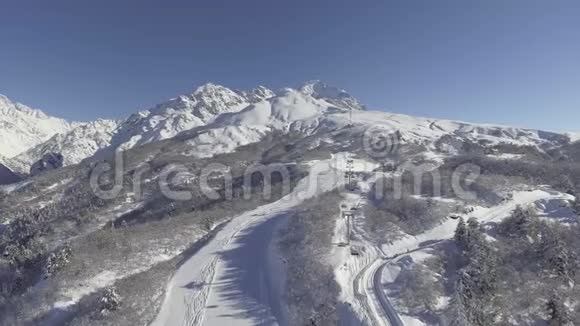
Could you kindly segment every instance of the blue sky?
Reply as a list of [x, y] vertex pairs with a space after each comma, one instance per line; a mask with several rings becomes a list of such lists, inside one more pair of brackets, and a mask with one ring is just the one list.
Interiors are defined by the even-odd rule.
[[259, 84], [275, 88], [295, 85], [309, 79], [319, 79], [346, 89], [371, 108], [416, 115], [512, 125], [564, 131], [580, 129], [580, 0], [485, 0], [473, 1], [423, 0], [388, 1], [318, 0], [279, 1], [269, 0], [110, 1], [12, 1], [0, 0], [0, 93], [54, 115], [70, 119], [121, 118], [174, 96], [189, 92], [198, 85], [210, 81], [234, 88], [251, 88]]

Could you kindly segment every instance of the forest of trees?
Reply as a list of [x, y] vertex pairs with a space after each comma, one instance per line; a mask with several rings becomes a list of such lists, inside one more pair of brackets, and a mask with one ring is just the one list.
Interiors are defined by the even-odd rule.
[[533, 210], [517, 207], [511, 214], [494, 228], [497, 235], [494, 241], [487, 240], [488, 235], [476, 219], [471, 218], [466, 222], [460, 218], [455, 233], [454, 240], [459, 252], [460, 267], [457, 273], [451, 302], [446, 314], [449, 325], [472, 325], [476, 326], [499, 325], [508, 325], [510, 320], [524, 320], [533, 316], [526, 316], [526, 306], [536, 313], [535, 318], [546, 321], [553, 325], [572, 325], [573, 320], [579, 316], [576, 309], [578, 294], [574, 286], [578, 280], [576, 272], [578, 265], [578, 242], [574, 237], [579, 233], [578, 226], [564, 227], [556, 223], [540, 220]]
[[336, 221], [340, 216], [340, 209], [338, 204], [342, 198], [340, 192], [332, 191], [306, 201], [301, 206], [301, 211], [291, 218], [288, 225], [282, 232], [282, 238], [280, 242], [280, 248], [286, 262], [286, 281], [287, 287], [286, 300], [289, 310], [289, 324], [294, 325], [322, 326], [329, 325], [337, 325], [339, 320], [338, 305], [338, 300], [340, 288], [334, 277], [333, 267], [325, 260], [332, 247], [331, 240]]

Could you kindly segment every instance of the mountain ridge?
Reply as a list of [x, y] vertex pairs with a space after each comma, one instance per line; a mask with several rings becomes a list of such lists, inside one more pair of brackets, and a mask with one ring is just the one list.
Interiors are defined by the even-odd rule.
[[307, 82], [296, 88], [285, 88], [275, 91], [261, 85], [251, 90], [235, 90], [213, 83], [208, 83], [195, 88], [191, 93], [178, 96], [147, 109], [139, 111], [122, 120], [99, 119], [91, 122], [71, 122], [50, 116], [0, 95], [0, 125], [7, 126], [0, 131], [12, 140], [9, 145], [0, 146], [0, 153], [4, 158], [1, 163], [15, 172], [27, 173], [31, 165], [48, 153], [57, 152], [63, 154], [65, 166], [77, 163], [98, 153], [119, 149], [125, 150], [137, 146], [174, 137], [201, 128], [205, 130], [203, 134], [188, 141], [203, 156], [230, 151], [242, 145], [258, 141], [266, 134], [274, 130], [302, 132], [306, 135], [322, 131], [341, 128], [351, 124], [369, 126], [375, 125], [400, 130], [405, 140], [413, 142], [434, 142], [445, 135], [495, 144], [505, 142], [523, 145], [539, 146], [545, 143], [559, 143], [574, 140], [573, 133], [557, 133], [525, 128], [473, 123], [442, 119], [425, 118], [379, 111], [369, 111], [366, 106], [342, 89], [315, 80]]

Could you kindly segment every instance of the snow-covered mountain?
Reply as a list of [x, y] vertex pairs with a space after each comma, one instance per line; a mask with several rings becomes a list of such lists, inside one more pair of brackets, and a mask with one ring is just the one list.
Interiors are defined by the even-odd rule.
[[[221, 114], [204, 128], [202, 132], [196, 131], [187, 141], [192, 147], [191, 153], [196, 156], [205, 157], [234, 150], [240, 146], [259, 141], [266, 135], [275, 130], [284, 132], [293, 131], [305, 135], [322, 134], [352, 125], [353, 136], [364, 134], [369, 128], [380, 129], [379, 132], [397, 132], [400, 136], [400, 142], [421, 145], [426, 148], [436, 150], [436, 144], [440, 139], [468, 140], [478, 144], [489, 146], [506, 143], [522, 146], [554, 146], [562, 144], [569, 140], [568, 136], [560, 134], [529, 129], [468, 123], [464, 122], [416, 117], [379, 111], [367, 111], [359, 102], [344, 91], [329, 87], [319, 82], [307, 84], [297, 90], [288, 88], [277, 92], [275, 96], [248, 106], [241, 111]], [[449, 151], [456, 152], [458, 148], [448, 148]]]
[[331, 86], [317, 80], [315, 81], [306, 82], [300, 89], [301, 93], [311, 96], [316, 99], [324, 100], [329, 103], [338, 107], [356, 110], [364, 110], [367, 108], [362, 104], [359, 101], [344, 90]]
[[129, 117], [119, 128], [111, 141], [112, 145], [110, 149], [118, 148], [125, 149], [155, 141], [171, 138], [182, 132], [201, 127], [208, 128], [209, 132], [193, 140], [192, 144], [201, 145], [196, 147], [199, 156], [210, 155], [213, 151], [221, 152], [233, 150], [238, 146], [257, 141], [271, 130], [278, 129], [289, 129], [290, 125], [300, 121], [308, 125], [308, 119], [322, 116], [326, 110], [337, 110], [345, 112], [350, 109], [357, 111], [365, 110], [365, 106], [345, 91], [325, 84], [319, 81], [312, 81], [306, 83], [297, 89], [285, 88], [275, 92], [265, 87], [260, 86], [250, 91], [232, 90], [223, 86], [209, 83], [198, 88], [191, 94], [180, 96], [146, 111], [142, 111]]
[[149, 109], [134, 114], [122, 121], [100, 120], [88, 123], [70, 123], [65, 120], [49, 117], [40, 111], [12, 102], [5, 97], [0, 97], [0, 135], [4, 141], [0, 145], [0, 154], [5, 156], [0, 162], [19, 173], [27, 173], [30, 166], [45, 155], [51, 153], [61, 153], [64, 158], [64, 165], [75, 164], [95, 154], [120, 148], [124, 150], [149, 143], [171, 138], [183, 133], [193, 156], [206, 157], [218, 153], [231, 152], [240, 146], [259, 141], [273, 131], [300, 133], [304, 135], [321, 134], [350, 126], [360, 134], [370, 127], [377, 127], [399, 132], [403, 142], [423, 145], [427, 148], [443, 147], [449, 151], [457, 151], [453, 147], [463, 140], [489, 145], [503, 143], [537, 146], [560, 144], [570, 139], [570, 135], [545, 132], [536, 130], [423, 118], [377, 111], [370, 111], [355, 98], [343, 90], [318, 81], [310, 81], [297, 88], [285, 88], [275, 92], [262, 86], [249, 91], [233, 90], [223, 86], [209, 83], [199, 87], [190, 94], [182, 95]]
[[29, 149], [14, 158], [24, 166], [29, 167], [48, 153], [59, 153], [63, 155], [65, 166], [78, 163], [84, 159], [91, 156], [100, 149], [108, 147], [113, 136], [118, 126], [119, 121], [111, 120], [102, 120], [100, 119], [92, 122], [79, 124], [71, 130], [65, 133], [60, 133], [55, 135], [48, 140]]
[[5, 96], [0, 95], [0, 140], [0, 155], [10, 158], [15, 156], [47, 140], [58, 133], [65, 133], [72, 129], [77, 123], [71, 123], [61, 119], [48, 116], [41, 111], [33, 109], [20, 103], [14, 102]]
[[0, 164], [13, 171], [16, 171], [16, 168], [14, 160], [6, 157], [2, 155], [0, 155]]
[[249, 92], [232, 90], [222, 86], [209, 83], [198, 88], [191, 94], [179, 96], [155, 107], [132, 115], [120, 125], [112, 140], [112, 146], [126, 149], [151, 142], [171, 138], [183, 131], [205, 125], [216, 117], [224, 113], [236, 112], [251, 104], [273, 96], [273, 92], [265, 87], [259, 87]]
[[[570, 193], [578, 193], [579, 145], [567, 144], [575, 136], [528, 129], [425, 118], [368, 110], [347, 92], [316, 81], [301, 86], [274, 91], [261, 87], [246, 92], [211, 84], [119, 121], [100, 120], [89, 123], [67, 124], [48, 139], [13, 157], [0, 157], [0, 227], [3, 231], [0, 280], [6, 287], [8, 307], [0, 317], [0, 324], [54, 324], [66, 319], [72, 325], [87, 325], [97, 318], [102, 325], [175, 325], [200, 315], [207, 324], [255, 323], [255, 314], [245, 312], [247, 297], [232, 298], [230, 290], [261, 287], [273, 295], [251, 304], [268, 313], [283, 306], [293, 316], [281, 324], [302, 325], [312, 322], [312, 306], [325, 307], [320, 325], [335, 325], [344, 312], [345, 323], [376, 325], [403, 317], [418, 325], [398, 286], [414, 268], [423, 264], [434, 285], [429, 295], [446, 304], [453, 301], [444, 289], [455, 287], [442, 273], [455, 272], [455, 266], [435, 266], [431, 257], [466, 262], [465, 253], [449, 245], [458, 222], [469, 218], [469, 232], [476, 231], [486, 254], [504, 251], [515, 238], [529, 239], [518, 226], [523, 218], [510, 212], [515, 209], [532, 207], [539, 215], [523, 217], [543, 231], [533, 242], [519, 241], [524, 248], [489, 261], [484, 266], [506, 265], [497, 269], [498, 280], [512, 280], [506, 276], [539, 246], [551, 245], [560, 230], [567, 230], [558, 246], [576, 255], [577, 200]], [[120, 192], [106, 199], [95, 192], [93, 178], [87, 178], [94, 161], [60, 169], [99, 153], [108, 154], [119, 147], [127, 150]], [[381, 163], [407, 163], [440, 162], [441, 173], [432, 173], [433, 185], [417, 193], [417, 180], [401, 178], [402, 200], [383, 187], [399, 175], [379, 169]], [[545, 285], [545, 276], [554, 273], [550, 256], [535, 256], [529, 261], [534, 268], [531, 291], [550, 294], [556, 279]], [[483, 162], [481, 178], [473, 178], [471, 172], [460, 180], [475, 197], [455, 194], [455, 165]], [[13, 108], [2, 114], [2, 121], [16, 121], [18, 126], [33, 125], [43, 113]], [[221, 201], [209, 196], [202, 181], [208, 166], [220, 167], [210, 179]], [[187, 172], [167, 179], [165, 167], [174, 162], [187, 162]], [[135, 309], [102, 309], [112, 296], [132, 305]], [[288, 194], [285, 173], [273, 179], [270, 163], [281, 163], [288, 168]], [[165, 193], [164, 186], [190, 192], [192, 196], [181, 200]], [[407, 146], [384, 161], [381, 151], [391, 154], [389, 140]], [[345, 173], [356, 178], [357, 192], [347, 191]], [[534, 322], [545, 318], [545, 305], [538, 305]], [[497, 297], [513, 298], [522, 294], [501, 289]], [[29, 179], [12, 172], [24, 166], [30, 171]], [[494, 229], [475, 227], [471, 221], [502, 226]], [[229, 278], [226, 291], [213, 280]], [[579, 280], [560, 279], [563, 289]], [[337, 211], [357, 211], [346, 220]], [[297, 283], [301, 288], [298, 294], [287, 292]], [[527, 302], [515, 304], [529, 313]], [[440, 306], [435, 313], [447, 313], [447, 306]], [[512, 265], [507, 257], [517, 257], [517, 265]], [[23, 282], [15, 282], [14, 269]], [[261, 320], [278, 318], [262, 314]], [[558, 222], [566, 226], [550, 230]], [[191, 285], [195, 285], [195, 297], [191, 297]], [[437, 323], [429, 314], [429, 325]], [[251, 173], [257, 167], [262, 176]], [[10, 118], [19, 115], [25, 122]]]

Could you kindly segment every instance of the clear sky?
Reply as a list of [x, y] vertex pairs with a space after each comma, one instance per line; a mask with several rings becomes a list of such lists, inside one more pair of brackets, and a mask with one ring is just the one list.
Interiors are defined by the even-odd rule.
[[580, 130], [580, 1], [576, 0], [398, 0], [303, 0], [289, 1], [267, 0], [179, 0], [17, 1], [0, 0], [0, 93], [53, 115], [70, 119], [121, 118], [177, 95], [189, 92], [199, 85], [209, 81], [235, 88], [251, 88], [259, 84], [274, 88], [296, 85], [306, 80], [317, 79], [344, 88], [372, 108], [408, 114], [558, 130]]

